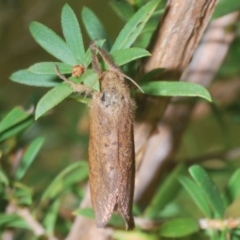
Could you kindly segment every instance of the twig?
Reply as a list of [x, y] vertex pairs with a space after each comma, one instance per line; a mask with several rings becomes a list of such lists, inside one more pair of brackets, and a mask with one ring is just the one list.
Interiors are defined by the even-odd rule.
[[[15, 213], [21, 217], [28, 225], [36, 237], [37, 236], [46, 236], [48, 240], [56, 240], [58, 239], [54, 236], [50, 236], [44, 228], [32, 215], [29, 210], [30, 209], [24, 208], [26, 207], [21, 208], [12, 203], [10, 203], [7, 208], [8, 209], [12, 209], [9, 211], [7, 210], [7, 213], [11, 214]], [[9, 234], [7, 231], [3, 239], [6, 240], [7, 240], [11, 239]]]
[[[171, 161], [181, 141], [182, 136], [190, 120], [195, 104], [191, 103], [192, 104], [170, 104], [167, 109], [160, 125], [158, 124], [157, 128], [150, 139], [147, 146], [142, 164], [137, 175], [137, 179], [135, 191], [135, 200], [140, 204], [148, 204], [154, 193], [155, 187], [160, 180], [167, 167], [171, 166]], [[222, 63], [231, 43], [235, 36], [235, 32], [226, 32], [227, 27], [235, 22], [239, 15], [238, 13], [232, 13], [216, 20], [210, 24], [189, 66], [181, 78], [186, 81], [196, 83], [207, 86], [211, 83], [217, 71]]]
[[29, 211], [29, 209], [25, 208], [16, 207], [16, 212], [19, 216], [23, 218], [25, 222], [26, 222], [33, 232], [35, 236], [40, 236], [44, 235], [48, 237], [47, 239], [50, 240], [57, 240], [57, 238], [53, 236], [49, 236], [49, 235], [44, 228], [32, 215]]

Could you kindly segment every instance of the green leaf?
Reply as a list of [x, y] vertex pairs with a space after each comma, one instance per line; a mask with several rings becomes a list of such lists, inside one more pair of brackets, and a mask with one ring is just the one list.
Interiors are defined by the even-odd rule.
[[8, 186], [9, 185], [9, 181], [8, 178], [2, 168], [0, 168], [0, 183], [5, 184], [3, 185]]
[[212, 180], [208, 174], [201, 166], [195, 165], [191, 167], [190, 166], [189, 171], [192, 177], [195, 181], [198, 186], [203, 192], [206, 198], [213, 210], [216, 218], [223, 218], [225, 209], [224, 208], [223, 202], [217, 188]]
[[9, 128], [10, 128], [19, 123], [23, 121], [29, 117], [30, 115], [31, 114], [20, 107], [15, 107], [4, 117], [0, 123], [0, 133], [1, 133]]
[[234, 172], [229, 181], [225, 191], [225, 197], [228, 201], [228, 205], [230, 205], [236, 198], [240, 196], [240, 190], [239, 186], [240, 180], [240, 168]]
[[77, 62], [74, 58], [71, 51], [66, 43], [54, 32], [43, 24], [36, 22], [32, 22], [30, 25], [30, 31], [36, 42], [49, 53], [61, 61], [71, 65], [75, 65], [78, 63]]
[[30, 228], [24, 220], [19, 216], [15, 214], [0, 214], [0, 223], [1, 229], [9, 227], [12, 228], [31, 229]]
[[83, 7], [82, 12], [82, 19], [87, 32], [91, 40], [95, 40], [106, 39], [106, 43], [105, 46], [106, 46], [106, 50], [109, 50], [111, 46], [111, 42], [106, 30], [105, 29], [102, 23], [98, 18], [93, 12], [93, 11], [86, 7]]
[[17, 205], [31, 205], [32, 203], [32, 190], [30, 188], [19, 182], [14, 182], [13, 194], [14, 200], [15, 201]]
[[176, 82], [158, 81], [155, 81], [147, 83], [140, 85], [143, 90], [145, 94], [147, 94], [155, 96], [163, 96], [188, 97], [200, 97], [207, 100], [211, 102], [211, 97], [208, 91], [202, 86], [198, 84], [187, 82]]
[[109, 2], [109, 3], [112, 8], [116, 13], [122, 20], [127, 22], [134, 14], [135, 13], [134, 9], [129, 2], [124, 0], [125, 1], [113, 0]]
[[179, 164], [170, 174], [159, 188], [152, 201], [146, 209], [144, 215], [149, 218], [154, 218], [158, 216], [160, 210], [162, 210], [168, 203], [172, 201], [180, 188], [180, 185], [178, 181], [178, 176], [186, 171], [186, 169], [184, 165]]
[[85, 53], [84, 47], [81, 30], [77, 19], [76, 16], [71, 8], [68, 4], [65, 4], [62, 11], [62, 17], [61, 15], [63, 33], [66, 40], [66, 42], [70, 49], [77, 63], [82, 64], [84, 63], [84, 59]]
[[180, 182], [193, 199], [195, 203], [207, 218], [211, 218], [212, 217], [211, 210], [207, 201], [201, 190], [190, 178], [182, 176], [180, 176], [179, 179]]
[[134, 43], [134, 47], [147, 48], [148, 48], [150, 41], [153, 35], [154, 30], [152, 29], [148, 30], [150, 31], [144, 31], [143, 29], [144, 33], [143, 31]]
[[184, 237], [199, 231], [199, 228], [198, 221], [194, 219], [188, 218], [178, 218], [180, 219], [176, 219], [168, 221], [161, 226], [159, 232], [161, 236], [166, 237], [171, 237], [169, 238], [178, 237]]
[[227, 14], [231, 13], [235, 11], [239, 11], [240, 9], [240, 1], [232, 0], [222, 0], [220, 1], [219, 1], [212, 16], [212, 19], [215, 19], [223, 16]]
[[139, 48], [131, 48], [127, 49], [122, 49], [112, 52], [111, 55], [112, 58], [114, 63], [118, 66], [121, 66], [136, 59], [152, 55], [147, 51], [147, 50]]
[[[77, 176], [77, 182], [80, 182], [86, 179], [88, 175], [88, 166], [86, 162], [82, 161], [71, 164], [71, 165], [68, 166], [58, 174], [55, 178], [50, 184], [45, 191], [42, 196], [41, 201], [43, 201], [47, 199], [52, 199], [54, 198], [60, 193], [64, 190], [64, 185], [66, 180], [68, 180], [68, 176], [71, 176], [75, 171], [75, 174], [73, 175]], [[69, 184], [66, 186], [69, 187]]]
[[72, 66], [68, 64], [59, 62], [40, 62], [42, 63], [37, 63], [31, 66], [28, 70], [33, 73], [38, 74], [52, 75], [53, 74], [56, 78], [57, 72], [56, 74], [55, 66], [57, 66], [59, 70], [62, 74], [65, 74], [72, 73]]
[[100, 86], [98, 78], [98, 74], [93, 70], [87, 70], [83, 75], [83, 80], [84, 84], [90, 88], [94, 89], [92, 90], [100, 91]]
[[20, 123], [16, 125], [15, 126], [8, 129], [0, 134], [0, 142], [19, 133], [29, 127], [34, 121], [34, 120], [33, 116], [30, 116], [30, 117], [26, 119]]
[[125, 226], [125, 222], [123, 218], [119, 215], [114, 213], [114, 215], [113, 213], [108, 223], [110, 225], [115, 226], [113, 227], [124, 228]]
[[156, 8], [160, 1], [158, 0], [152, 0], [136, 12], [133, 16], [126, 24], [119, 34], [114, 43], [112, 47], [111, 52], [121, 49], [129, 48], [133, 43], [141, 32], [147, 21], [150, 17]]
[[21, 180], [25, 174], [28, 169], [35, 159], [35, 158], [38, 153], [44, 142], [44, 138], [40, 137], [32, 141], [31, 143], [26, 150], [23, 156], [15, 174], [15, 179], [17, 180]]
[[[88, 48], [88, 49], [85, 56], [85, 65], [86, 67], [91, 63], [92, 59], [92, 53], [90, 48]], [[103, 39], [99, 40], [98, 40], [94, 42], [96, 46], [97, 46], [101, 48], [106, 40], [105, 39], [101, 40]]]
[[60, 207], [61, 200], [62, 199], [58, 198], [50, 205], [48, 210], [45, 214], [44, 221], [43, 219], [43, 224], [48, 234], [52, 236], [54, 235], [54, 231], [58, 214], [59, 207]]
[[56, 75], [41, 75], [33, 73], [25, 69], [26, 70], [21, 70], [14, 73], [10, 76], [10, 79], [15, 82], [19, 82], [18, 83], [32, 86], [47, 87], [51, 87], [55, 86], [59, 84], [59, 81], [56, 80]]
[[66, 84], [68, 83], [63, 82], [46, 93], [40, 100], [37, 105], [35, 115], [35, 120], [36, 120], [45, 113], [49, 110], [54, 107], [62, 101], [67, 97], [73, 92], [73, 90], [70, 85]]
[[73, 213], [75, 215], [77, 215], [75, 216], [81, 215], [88, 218], [93, 219], [95, 218], [94, 210], [91, 208], [80, 208], [76, 209]]

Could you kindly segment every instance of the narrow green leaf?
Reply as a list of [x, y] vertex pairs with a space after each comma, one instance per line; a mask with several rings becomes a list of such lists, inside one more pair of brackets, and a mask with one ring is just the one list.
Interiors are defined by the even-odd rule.
[[125, 226], [125, 222], [124, 220], [120, 215], [116, 214], [112, 214], [112, 215], [108, 223], [110, 225], [115, 226], [113, 227], [124, 228]]
[[88, 87], [94, 89], [92, 90], [100, 91], [100, 86], [98, 78], [98, 74], [93, 70], [87, 70], [84, 74], [82, 78], [85, 85], [88, 86]]
[[59, 62], [40, 62], [42, 63], [37, 63], [31, 66], [28, 70], [33, 73], [38, 74], [43, 74], [47, 75], [52, 74], [56, 76], [55, 66], [57, 66], [62, 74], [65, 74], [72, 73], [72, 66], [68, 64]]
[[8, 178], [2, 168], [0, 168], [0, 183], [5, 184], [3, 185], [8, 186], [9, 185], [9, 181]]
[[16, 125], [15, 126], [8, 129], [0, 134], [0, 142], [21, 132], [30, 126], [34, 121], [34, 120], [33, 116], [30, 116], [30, 117], [26, 119], [20, 123]]
[[179, 179], [180, 183], [183, 185], [186, 190], [190, 195], [194, 201], [195, 203], [207, 218], [211, 218], [212, 216], [211, 210], [207, 201], [201, 190], [190, 178], [182, 176], [180, 176]]
[[230, 205], [239, 195], [240, 197], [240, 190], [239, 186], [240, 180], [240, 168], [234, 172], [229, 181], [225, 191], [225, 197], [228, 201], [228, 205]]
[[134, 47], [146, 48], [148, 47], [154, 31], [153, 29], [152, 29], [148, 31], [142, 30], [145, 31], [141, 33], [139, 37], [138, 37], [134, 43]]
[[70, 49], [77, 63], [82, 64], [84, 63], [84, 59], [85, 53], [82, 35], [80, 27], [77, 18], [72, 9], [68, 4], [65, 4], [62, 11], [62, 17], [61, 15], [63, 33], [66, 40], [66, 42]]
[[93, 219], [95, 218], [94, 210], [91, 208], [79, 208], [73, 212], [74, 216], [75, 214], [76, 216], [81, 215], [88, 218]]
[[23, 156], [15, 174], [15, 179], [17, 180], [21, 180], [30, 166], [33, 162], [34, 161], [37, 154], [42, 146], [44, 142], [44, 138], [40, 137], [38, 138], [37, 138], [33, 141], [31, 143], [28, 147]]
[[157, 191], [152, 201], [146, 209], [144, 215], [149, 218], [154, 218], [158, 216], [160, 210], [162, 210], [167, 204], [171, 202], [171, 201], [178, 192], [179, 188], [180, 190], [180, 185], [177, 179], [179, 175], [185, 173], [186, 169], [184, 165], [179, 164], [170, 174], [163, 183]]
[[47, 87], [52, 87], [57, 85], [60, 83], [57, 80], [55, 75], [43, 75], [35, 74], [31, 72], [26, 69], [27, 70], [21, 70], [14, 73], [10, 76], [10, 79], [15, 82], [19, 82], [18, 83], [32, 86]]
[[21, 122], [30, 116], [30, 112], [25, 111], [25, 110], [20, 107], [15, 107], [1, 120], [0, 125], [0, 133], [1, 133], [7, 129]]
[[158, 0], [152, 0], [137, 11], [133, 16], [126, 24], [119, 34], [114, 43], [112, 47], [111, 52], [113, 52], [120, 49], [129, 48], [133, 43], [141, 32], [147, 21], [150, 17], [156, 8], [160, 1]]
[[37, 119], [49, 110], [58, 104], [71, 94], [73, 91], [73, 89], [67, 83], [63, 82], [46, 93], [40, 100], [37, 105], [35, 115], [35, 119]]
[[199, 228], [198, 221], [194, 219], [188, 218], [178, 218], [180, 219], [176, 219], [168, 221], [161, 226], [159, 232], [161, 236], [166, 237], [171, 237], [169, 238], [178, 237], [184, 237], [199, 231]]
[[201, 166], [195, 165], [191, 167], [190, 166], [189, 171], [192, 177], [195, 181], [199, 188], [200, 187], [201, 188], [205, 196], [213, 210], [216, 218], [223, 218], [225, 209], [220, 195], [214, 183], [208, 174]]
[[95, 40], [106, 39], [106, 43], [105, 44], [106, 50], [109, 50], [111, 46], [111, 42], [106, 30], [105, 29], [102, 23], [99, 19], [93, 12], [93, 11], [86, 7], [83, 7], [82, 12], [82, 19], [87, 32], [91, 40]]
[[0, 214], [0, 223], [1, 229], [9, 227], [13, 228], [30, 229], [30, 228], [27, 224], [21, 217], [16, 214]]
[[126, 22], [133, 16], [135, 12], [134, 9], [129, 2], [124, 0], [125, 1], [113, 0], [109, 2], [109, 3], [112, 8], [121, 19]]
[[155, 81], [147, 83], [140, 85], [143, 90], [145, 94], [147, 94], [155, 96], [161, 96], [190, 97], [200, 97], [207, 100], [211, 102], [211, 97], [208, 91], [202, 86], [198, 84], [186, 82], [176, 82], [158, 81]]
[[[88, 49], [85, 56], [85, 65], [86, 67], [90, 64], [92, 60], [92, 55], [91, 50], [89, 47]], [[105, 41], [107, 40], [104, 39], [99, 40], [95, 41], [95, 45], [99, 47], [102, 47]]]
[[36, 42], [49, 53], [61, 61], [71, 65], [75, 65], [78, 63], [77, 62], [74, 58], [71, 51], [66, 43], [54, 32], [43, 24], [36, 22], [32, 22], [30, 25], [30, 31]]
[[111, 55], [112, 58], [114, 63], [118, 66], [121, 66], [136, 59], [152, 55], [147, 51], [147, 50], [139, 48], [131, 48], [127, 49], [122, 49], [112, 52]]
[[239, 11], [240, 9], [240, 1], [232, 0], [220, 0], [218, 3], [212, 16], [212, 19], [214, 19], [218, 18], [235, 11]]
[[19, 182], [14, 182], [13, 189], [13, 195], [14, 201], [15, 201], [17, 205], [31, 205], [32, 203], [32, 190], [28, 187], [25, 185]]
[[69, 174], [71, 176], [74, 171], [78, 172], [78, 177], [77, 181], [80, 182], [86, 179], [88, 175], [88, 166], [86, 162], [82, 161], [71, 164], [71, 165], [68, 166], [60, 172], [50, 184], [45, 191], [42, 196], [41, 201], [43, 201], [47, 199], [52, 199], [56, 197], [56, 195], [57, 195], [63, 191], [63, 185], [65, 181]]
[[59, 206], [60, 208], [60, 202], [61, 204], [60, 198], [58, 198], [50, 205], [48, 210], [45, 214], [44, 221], [43, 219], [43, 224], [48, 234], [53, 236], [54, 235], [54, 231], [58, 214]]

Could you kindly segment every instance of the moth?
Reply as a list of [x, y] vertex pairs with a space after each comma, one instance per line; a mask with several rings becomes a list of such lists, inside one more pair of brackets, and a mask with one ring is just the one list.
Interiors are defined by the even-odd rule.
[[[104, 228], [108, 222], [112, 214], [116, 211], [122, 216], [125, 221], [127, 230], [134, 228], [134, 220], [132, 212], [134, 189], [135, 167], [134, 139], [133, 136], [133, 126], [135, 107], [135, 103], [130, 96], [130, 89], [124, 81], [124, 77], [129, 79], [140, 88], [132, 79], [122, 73], [119, 67], [112, 62], [110, 56], [102, 49], [92, 43], [90, 46], [92, 53], [92, 63], [93, 69], [97, 72], [100, 82], [100, 92], [92, 92], [92, 99], [89, 105], [90, 119], [89, 156], [89, 176], [91, 199], [95, 215], [95, 220], [97, 227]], [[82, 85], [77, 85], [64, 77], [56, 66], [56, 71], [60, 78], [67, 82], [77, 92], [90, 92], [86, 86]], [[101, 71], [97, 56], [98, 52], [103, 60], [108, 66], [108, 70], [103, 72]]]
[[[135, 166], [134, 140], [133, 135], [133, 123], [135, 107], [135, 103], [130, 96], [130, 90], [124, 81], [124, 75], [121, 71], [111, 60], [106, 52], [94, 45], [94, 42], [90, 47], [92, 51], [92, 63], [93, 67], [100, 77], [100, 92], [93, 93], [92, 99], [90, 105], [90, 137], [89, 142], [90, 190], [92, 203], [95, 213], [95, 219], [97, 227], [105, 227], [113, 212], [116, 211], [124, 218], [126, 225], [126, 229], [130, 229], [134, 228], [134, 219], [132, 213], [132, 209], [134, 190]], [[97, 52], [101, 55], [102, 59], [108, 64], [109, 70], [101, 72], [96, 54]]]

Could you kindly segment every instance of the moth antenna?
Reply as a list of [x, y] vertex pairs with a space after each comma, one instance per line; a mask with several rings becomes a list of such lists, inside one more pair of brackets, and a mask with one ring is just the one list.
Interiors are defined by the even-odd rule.
[[121, 72], [122, 76], [123, 76], [132, 82], [143, 94], [144, 92], [142, 89], [133, 79]]

